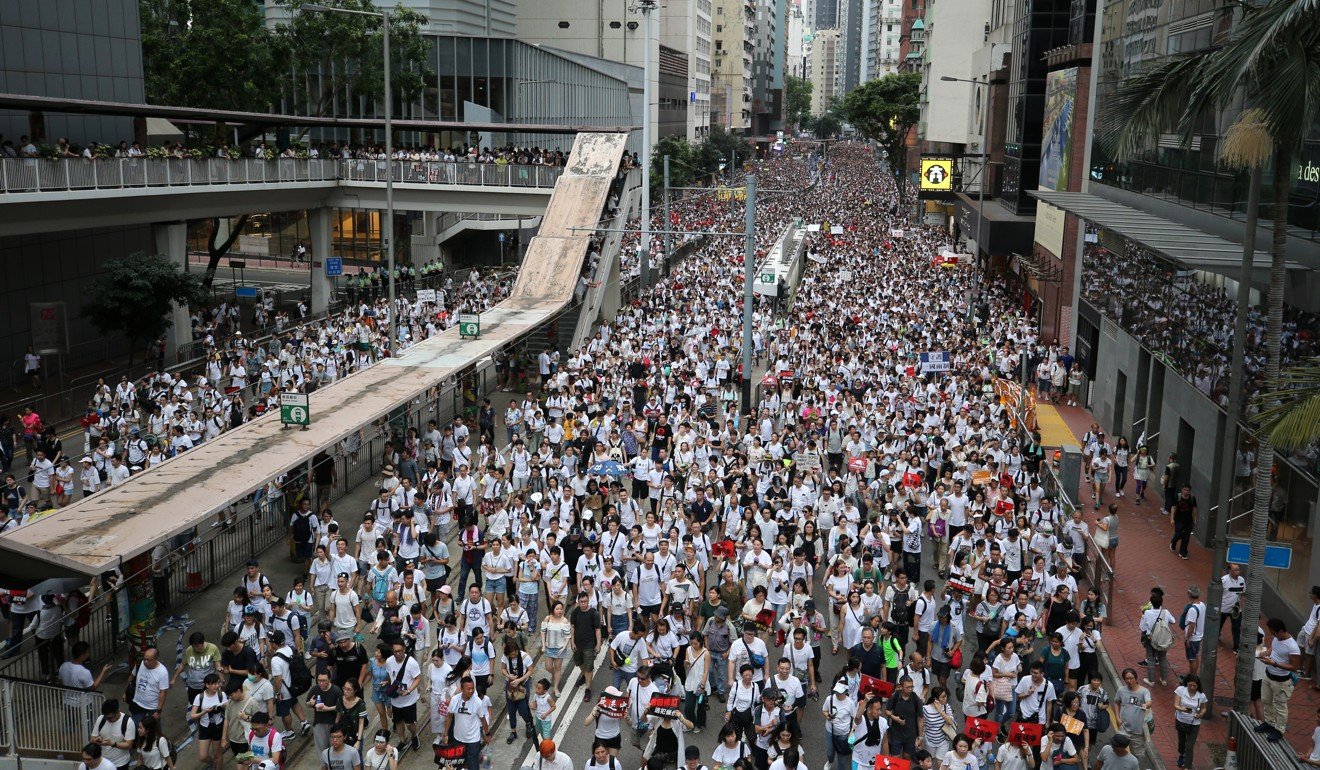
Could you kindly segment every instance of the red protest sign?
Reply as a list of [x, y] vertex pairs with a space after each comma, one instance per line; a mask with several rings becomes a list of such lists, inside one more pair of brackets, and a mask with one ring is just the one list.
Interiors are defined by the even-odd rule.
[[966, 719], [965, 726], [965, 733], [975, 740], [990, 741], [994, 741], [998, 735], [999, 729], [999, 723], [986, 719], [968, 716]]
[[681, 697], [676, 695], [654, 694], [650, 699], [647, 710], [647, 715], [660, 717], [675, 718], [681, 715]]
[[874, 766], [874, 770], [910, 770], [911, 766], [910, 761], [902, 758], [890, 755], [878, 755], [875, 760]]
[[875, 692], [884, 698], [889, 698], [893, 693], [895, 688], [893, 684], [885, 680], [863, 674], [858, 689], [858, 699], [863, 698], [867, 692]]
[[466, 748], [463, 744], [442, 744], [433, 746], [434, 757], [436, 765], [447, 770], [453, 770], [464, 765]]
[[1010, 727], [1009, 742], [1017, 745], [1030, 746], [1039, 744], [1043, 735], [1044, 726], [1038, 723], [1012, 722]]

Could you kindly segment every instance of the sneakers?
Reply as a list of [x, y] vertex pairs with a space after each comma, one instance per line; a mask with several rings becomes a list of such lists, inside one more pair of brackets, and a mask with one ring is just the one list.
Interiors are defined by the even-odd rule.
[[516, 730], [512, 731], [506, 740], [506, 744], [511, 745], [517, 740], [518, 736]]
[[282, 740], [289, 741], [294, 739], [295, 735], [294, 731], [290, 730], [286, 730], [281, 733]]
[[589, 688], [584, 689], [583, 702], [590, 702], [592, 698], [592, 690]]
[[411, 741], [411, 751], [418, 751], [420, 746], [419, 738], [416, 736], [414, 736]]
[[302, 721], [300, 728], [300, 735], [304, 736], [308, 733], [312, 726], [306, 721]]
[[1142, 681], [1146, 686], [1151, 687], [1155, 686], [1156, 683], [1150, 679], [1146, 678], [1143, 678]]
[[1185, 768], [1185, 759], [1183, 755], [1179, 755], [1176, 763], [1177, 767], [1181, 768]]
[[1266, 733], [1270, 732], [1274, 729], [1270, 724], [1265, 722], [1262, 722], [1254, 728], [1254, 732], [1259, 733]]

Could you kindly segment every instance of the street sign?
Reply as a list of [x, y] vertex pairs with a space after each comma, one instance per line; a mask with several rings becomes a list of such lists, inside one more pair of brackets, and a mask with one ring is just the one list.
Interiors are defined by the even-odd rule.
[[[1269, 542], [1265, 544], [1264, 567], [1285, 570], [1290, 569], [1293, 550], [1291, 544], [1279, 542]], [[1250, 556], [1250, 545], [1248, 541], [1240, 540], [1230, 540], [1227, 555], [1227, 562], [1243, 565], [1249, 564]]]
[[950, 371], [951, 367], [950, 353], [946, 352], [922, 352], [919, 355], [921, 373], [938, 372]]
[[236, 298], [251, 298], [255, 299], [258, 295], [258, 287], [240, 286], [234, 288], [234, 294]]
[[458, 319], [459, 331], [460, 337], [470, 337], [475, 338], [479, 336], [480, 328], [480, 319], [479, 314], [459, 314]]
[[501, 244], [505, 243], [506, 238], [506, 234], [502, 232], [501, 231], [498, 235], [498, 239]]
[[775, 285], [776, 283], [775, 273], [771, 272], [762, 272], [759, 279], [760, 283], [768, 285]]
[[343, 262], [341, 257], [327, 257], [325, 260], [325, 273], [327, 277], [338, 277], [343, 275]]
[[280, 393], [280, 411], [281, 423], [286, 426], [293, 425], [299, 425], [305, 429], [310, 423], [309, 395], [302, 393]]

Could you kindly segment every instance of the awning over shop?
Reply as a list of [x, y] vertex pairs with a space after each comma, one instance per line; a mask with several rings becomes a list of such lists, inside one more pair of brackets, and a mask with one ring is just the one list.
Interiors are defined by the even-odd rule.
[[[1031, 252], [1035, 222], [1034, 217], [1016, 215], [995, 199], [987, 198], [984, 202], [984, 244], [977, 245], [979, 250], [991, 255], [1025, 254]], [[981, 208], [976, 198], [960, 192], [956, 194], [956, 217], [963, 236], [974, 239], [977, 231], [978, 213]]]
[[[1036, 190], [1029, 193], [1036, 198], [1077, 216], [1103, 229], [1117, 233], [1161, 255], [1182, 263], [1189, 268], [1233, 275], [1241, 265], [1242, 246], [1226, 239], [1089, 193]], [[1257, 250], [1254, 256], [1254, 269], [1269, 269], [1271, 254]], [[1305, 265], [1290, 260], [1286, 267], [1291, 270], [1309, 270]]]

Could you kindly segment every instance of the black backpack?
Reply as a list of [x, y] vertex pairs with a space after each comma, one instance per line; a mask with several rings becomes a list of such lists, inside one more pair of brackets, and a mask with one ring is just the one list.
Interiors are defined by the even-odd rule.
[[313, 530], [311, 522], [312, 516], [309, 514], [295, 513], [292, 528], [295, 542], [300, 543], [308, 543], [311, 539]]
[[906, 626], [910, 624], [911, 618], [912, 602], [910, 596], [910, 589], [901, 591], [895, 588], [894, 599], [891, 609], [890, 618], [891, 622], [897, 625]]
[[289, 680], [286, 684], [293, 698], [298, 698], [310, 689], [312, 677], [304, 659], [301, 654], [287, 655], [278, 654], [273, 657], [284, 659], [289, 666]]

